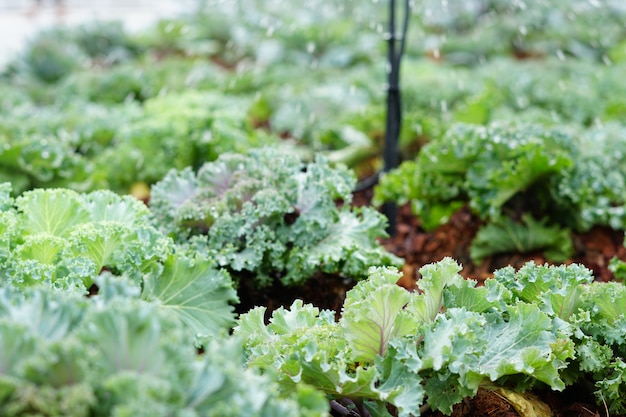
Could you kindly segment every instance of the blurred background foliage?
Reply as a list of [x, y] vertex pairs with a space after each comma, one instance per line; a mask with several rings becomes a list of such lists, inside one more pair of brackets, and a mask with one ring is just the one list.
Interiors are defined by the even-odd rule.
[[[16, 192], [35, 187], [64, 186], [85, 190], [106, 187], [127, 194], [138, 181], [150, 186], [172, 168], [196, 167], [226, 151], [238, 151], [270, 143], [279, 144], [311, 158], [317, 152], [325, 153], [332, 161], [348, 163], [361, 179], [379, 170], [384, 130], [384, 84], [386, 77], [386, 23], [389, 4], [384, 1], [346, 1], [314, 0], [301, 4], [280, 0], [203, 0], [189, 13], [160, 21], [138, 33], [129, 33], [120, 22], [94, 22], [74, 27], [60, 27], [40, 33], [0, 74], [0, 176], [15, 183]], [[401, 79], [404, 113], [400, 144], [402, 160], [413, 159], [424, 144], [441, 136], [456, 122], [486, 125], [495, 122], [522, 121], [567, 129], [575, 135], [611, 120], [621, 126], [626, 112], [626, 85], [622, 82], [626, 55], [626, 6], [618, 0], [414, 0]], [[612, 135], [626, 136], [622, 128], [611, 128]]]

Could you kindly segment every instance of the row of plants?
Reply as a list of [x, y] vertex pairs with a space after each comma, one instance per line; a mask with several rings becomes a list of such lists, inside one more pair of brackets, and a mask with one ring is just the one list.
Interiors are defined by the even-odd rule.
[[[352, 2], [338, 9], [321, 1], [298, 11], [275, 2], [242, 1], [229, 5], [209, 3], [193, 15], [161, 22], [150, 31], [137, 35], [126, 34], [120, 24], [100, 23], [42, 33], [4, 72], [0, 104], [4, 114], [0, 136], [5, 147], [4, 179], [14, 182], [17, 191], [37, 187], [60, 186], [86, 190], [105, 187], [127, 194], [135, 181], [153, 184], [171, 168], [199, 167], [202, 161], [213, 160], [221, 153], [274, 143], [297, 144], [307, 156], [320, 151], [337, 151], [328, 156], [334, 161], [347, 162], [362, 177], [378, 169], [384, 127], [382, 81], [384, 77], [381, 4], [373, 3], [357, 7]], [[570, 124], [587, 128], [599, 122], [618, 121], [624, 116], [622, 62], [616, 57], [609, 66], [594, 60], [580, 60], [574, 55], [522, 61], [493, 54], [482, 66], [460, 66], [452, 60], [424, 60], [424, 51], [409, 51], [403, 71], [405, 117], [401, 141], [403, 158], [411, 159], [423, 144], [442, 135], [454, 121], [478, 124], [521, 119], [543, 125]], [[450, 21], [461, 22], [468, 13], [479, 20], [507, 16], [515, 22], [536, 17], [537, 7], [506, 7], [498, 2], [436, 12], [437, 2], [415, 4], [411, 39], [419, 40], [447, 26], [423, 21], [449, 15]], [[344, 64], [330, 60], [326, 66], [309, 62], [334, 53], [334, 48], [350, 51], [343, 35], [349, 29], [353, 39], [366, 38], [367, 59], [348, 59]], [[271, 61], [255, 55], [267, 41], [279, 43], [284, 50], [303, 55], [309, 60], [289, 59], [287, 51]], [[578, 27], [577, 19], [600, 19], [607, 9], [576, 10], [563, 25]], [[179, 149], [180, 137], [194, 138], [190, 151]], [[552, 5], [558, 15], [567, 15], [565, 2]], [[162, 163], [146, 164], [146, 155], [161, 155]], [[120, 166], [110, 167], [111, 155], [122, 155]], [[527, 25], [526, 29], [540, 31], [527, 37], [545, 35], [539, 25]], [[620, 49], [618, 36], [604, 46]], [[467, 30], [477, 30], [479, 21], [468, 20]], [[249, 51], [229, 60], [227, 54], [237, 50]], [[303, 62], [310, 68], [307, 78], [301, 76]], [[216, 110], [216, 106], [229, 108], [228, 115]], [[172, 119], [180, 119], [176, 128], [169, 126]]]
[[[191, 264], [203, 274], [212, 267], [224, 270], [238, 282], [251, 278], [259, 288], [277, 282], [284, 287], [299, 284], [319, 272], [357, 280], [365, 277], [369, 264], [401, 266], [401, 260], [383, 249], [377, 238], [385, 236], [385, 217], [372, 208], [353, 208], [349, 205], [355, 180], [353, 174], [345, 168], [333, 168], [321, 157], [315, 162], [304, 164], [297, 155], [279, 152], [276, 148], [265, 148], [248, 154], [223, 154], [215, 161], [204, 165], [196, 175], [189, 169], [171, 172], [154, 187], [150, 208], [132, 196], [120, 196], [108, 190], [100, 190], [82, 194], [63, 188], [29, 190], [13, 200], [10, 183], [4, 183], [2, 190], [2, 238], [3, 248], [1, 264], [7, 283], [20, 287], [46, 282], [57, 288], [87, 293], [94, 283], [91, 279], [103, 271], [141, 281], [143, 276], [150, 275], [173, 281], [172, 274], [185, 274], [185, 264]], [[213, 287], [207, 283], [195, 282], [196, 277], [191, 274], [181, 286]], [[203, 310], [195, 303], [180, 311], [180, 315], [194, 317], [193, 309]], [[214, 285], [225, 280], [223, 276], [211, 277]], [[336, 203], [339, 199], [344, 203], [340, 208]], [[198, 289], [188, 288], [189, 295]]]
[[564, 0], [528, 0], [511, 2], [504, 0], [472, 0], [464, 2], [441, 2], [436, 0], [418, 1], [414, 11], [418, 17], [417, 25], [425, 35], [421, 42], [417, 41], [418, 49], [436, 50], [439, 55], [460, 64], [475, 65], [483, 59], [499, 55], [511, 55], [521, 58], [540, 58], [551, 55], [594, 61], [624, 60], [624, 34], [620, 22], [626, 11], [620, 2], [609, 0], [581, 2], [571, 2]]
[[[383, 217], [372, 211], [367, 214], [332, 204], [341, 188], [350, 197], [349, 171], [332, 169], [322, 159], [305, 167], [297, 157], [272, 150], [251, 156], [225, 155], [195, 175], [190, 171], [176, 172], [155, 187], [161, 193], [153, 211], [134, 198], [102, 190], [84, 194], [65, 189], [36, 189], [13, 199], [7, 182], [2, 186], [2, 290], [0, 294], [0, 343], [3, 347], [0, 408], [6, 416], [249, 415], [325, 416], [330, 409], [346, 412], [352, 407], [364, 416], [419, 415], [429, 408], [448, 413], [465, 397], [472, 396], [480, 389], [539, 390], [589, 383], [599, 402], [605, 401], [612, 413], [625, 413], [624, 316], [626, 289], [622, 283], [594, 283], [591, 272], [579, 265], [552, 267], [529, 264], [517, 272], [508, 267], [480, 286], [457, 275], [460, 268], [451, 258], [420, 269], [419, 291], [411, 292], [395, 284], [402, 275], [390, 266], [366, 269], [365, 265], [392, 265], [399, 260], [377, 246], [372, 220], [384, 227]], [[284, 290], [299, 282], [287, 267], [293, 263], [303, 279], [321, 271], [361, 281], [348, 292], [340, 315], [297, 301], [288, 309], [280, 308], [265, 322], [265, 307], [256, 308], [236, 319], [231, 307], [242, 279], [253, 276], [259, 286], [268, 285], [268, 279], [281, 280]], [[278, 158], [288, 176], [257, 176], [270, 154]], [[173, 181], [179, 193], [167, 192]]]
[[[0, 411], [4, 416], [241, 416], [322, 416], [329, 408], [325, 396], [310, 386], [300, 385], [295, 394], [282, 391], [273, 373], [246, 366], [242, 338], [227, 336], [236, 319], [232, 305], [239, 301], [235, 289], [247, 278], [259, 287], [281, 281], [283, 290], [317, 273], [334, 273], [338, 279], [362, 279], [369, 264], [399, 265], [399, 259], [383, 250], [375, 238], [384, 234], [384, 217], [373, 210], [352, 210], [348, 205], [338, 208], [334, 199], [341, 198], [348, 202], [355, 179], [347, 169], [331, 168], [324, 159], [306, 165], [295, 155], [267, 149], [249, 155], [227, 154], [201, 168], [197, 177], [189, 170], [173, 172], [156, 186], [154, 211], [135, 198], [103, 190], [84, 193], [62, 188], [30, 190], [13, 199], [9, 182], [2, 184], [0, 222], [2, 229], [0, 304]], [[281, 160], [280, 169], [269, 175], [268, 164], [270, 156]]]
[[[274, 182], [257, 171], [267, 168], [268, 157], [280, 155], [272, 148], [245, 158], [237, 154], [225, 155], [212, 164], [204, 165], [195, 188], [173, 174], [162, 183], [162, 203], [156, 194], [154, 213], [136, 198], [102, 190], [84, 194], [66, 189], [35, 189], [12, 199], [10, 183], [2, 186], [2, 255], [0, 259], [2, 289], [7, 291], [3, 320], [7, 327], [2, 335], [3, 355], [2, 376], [8, 378], [1, 402], [4, 415], [130, 415], [146, 402], [158, 399], [153, 407], [145, 408], [142, 415], [169, 415], [172, 409], [189, 416], [188, 405], [202, 415], [241, 415], [244, 411], [272, 415], [285, 404], [276, 407], [272, 384], [250, 371], [250, 387], [233, 387], [242, 371], [243, 356], [217, 370], [206, 364], [198, 365], [192, 354], [194, 342], [210, 355], [205, 343], [215, 343], [214, 350], [224, 357], [239, 345], [233, 341], [225, 347], [213, 339], [233, 326], [235, 317], [231, 304], [239, 300], [233, 288], [248, 278], [256, 288], [269, 285], [274, 281], [292, 285], [320, 272], [335, 273], [338, 279], [360, 279], [369, 263], [399, 265], [400, 260], [380, 247], [375, 238], [384, 234], [384, 218], [374, 210], [351, 211], [347, 205], [339, 209], [332, 198], [350, 199], [354, 178], [347, 170], [332, 169], [322, 160], [305, 166], [295, 155], [283, 155], [284, 169]], [[191, 237], [185, 219], [198, 227], [192, 233], [210, 233], [212, 240], [183, 242]], [[214, 379], [219, 382], [213, 389], [198, 385], [192, 397], [180, 396], [194, 384], [205, 384]], [[124, 389], [155, 378], [161, 378], [141, 391]], [[243, 407], [221, 414], [239, 394]], [[167, 211], [174, 202], [180, 210], [175, 223]], [[175, 338], [168, 329], [184, 326], [188, 330]], [[255, 392], [255, 382], [268, 387], [266, 394]], [[167, 188], [178, 180], [177, 195]], [[193, 208], [194, 217], [184, 213], [184, 207]], [[214, 179], [214, 189], [201, 180]], [[81, 360], [66, 370], [73, 357]], [[205, 206], [193, 204], [211, 198]], [[161, 358], [146, 368], [146, 361]], [[173, 394], [164, 398], [162, 389]], [[214, 404], [222, 397], [223, 407]], [[258, 394], [268, 399], [254, 400]], [[181, 355], [169, 355], [182, 349]], [[345, 262], [349, 254], [353, 261]]]
[[[333, 160], [347, 163], [362, 176], [380, 166], [377, 157], [382, 147], [383, 117], [381, 92], [376, 89], [376, 73], [357, 68], [343, 76], [342, 82], [329, 82], [330, 72], [306, 81], [299, 80], [294, 70], [268, 71], [258, 83], [235, 94], [227, 88], [215, 89], [190, 87], [176, 91], [161, 85], [160, 93], [141, 102], [123, 99], [132, 96], [131, 90], [124, 90], [116, 103], [93, 102], [88, 94], [60, 94], [50, 107], [38, 104], [16, 87], [4, 85], [0, 132], [3, 179], [13, 181], [16, 189], [61, 186], [84, 190], [107, 188], [127, 194], [136, 180], [151, 184], [161, 179], [170, 168], [199, 167], [203, 161], [213, 160], [221, 153], [271, 144], [294, 146], [307, 155], [322, 151]], [[548, 71], [545, 62], [520, 65], [512, 61], [495, 62], [484, 67], [484, 75], [478, 77], [474, 70], [449, 68], [426, 61], [407, 62], [404, 125], [401, 140], [402, 153], [407, 160], [432, 138], [438, 138], [456, 122], [482, 125], [497, 121], [502, 123], [521, 120], [540, 125], [566, 125], [572, 128], [597, 131], [599, 123], [619, 122], [626, 108], [621, 101], [620, 65], [599, 70], [594, 65], [557, 63]], [[624, 136], [616, 125], [608, 134]], [[279, 86], [280, 76], [294, 81]], [[181, 137], [190, 145], [183, 147]]]

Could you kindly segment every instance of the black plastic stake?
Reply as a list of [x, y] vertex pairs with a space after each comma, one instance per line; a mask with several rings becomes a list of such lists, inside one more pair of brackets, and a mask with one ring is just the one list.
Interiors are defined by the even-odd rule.
[[[396, 0], [390, 0], [389, 23], [389, 30], [385, 37], [388, 42], [388, 69], [386, 126], [385, 137], [385, 141], [383, 157], [384, 164], [383, 173], [388, 172], [398, 166], [398, 143], [402, 120], [402, 116], [401, 99], [399, 85], [401, 58], [404, 52], [409, 20], [411, 9], [410, 4], [410, 0], [405, 0], [404, 20], [401, 34], [398, 34], [396, 30]], [[395, 203], [388, 202], [383, 205], [382, 210], [388, 220], [388, 226], [387, 231], [390, 236], [394, 236], [396, 232], [396, 225], [397, 207]]]

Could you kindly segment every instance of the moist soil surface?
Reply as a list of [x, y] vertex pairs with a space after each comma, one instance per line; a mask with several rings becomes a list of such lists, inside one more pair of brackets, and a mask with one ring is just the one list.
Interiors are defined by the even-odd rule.
[[[407, 205], [398, 208], [395, 236], [380, 241], [391, 252], [405, 259], [404, 275], [398, 284], [413, 291], [420, 277], [419, 270], [423, 265], [439, 261], [445, 257], [453, 257], [463, 268], [460, 275], [481, 282], [493, 276], [494, 271], [509, 265], [518, 269], [531, 260], [538, 264], [549, 263], [541, 253], [503, 253], [486, 258], [479, 264], [474, 264], [469, 255], [470, 244], [482, 222], [466, 208], [457, 211], [447, 224], [427, 233]], [[246, 287], [245, 280], [240, 281], [239, 295], [242, 301], [237, 310], [244, 312], [257, 305], [268, 306], [268, 313], [282, 306], [288, 307], [296, 299], [301, 299], [322, 309], [333, 309], [339, 315], [346, 293], [355, 283], [334, 276], [319, 275], [309, 280], [304, 286], [295, 288], [273, 287], [262, 289]], [[585, 233], [572, 235], [575, 251], [574, 257], [564, 263], [580, 263], [591, 269], [598, 281], [610, 281], [616, 279], [607, 266], [614, 256], [626, 261], [626, 248], [624, 244], [624, 232], [602, 227], [597, 227]], [[548, 406], [553, 417], [595, 416], [602, 417], [609, 416], [603, 407], [596, 405], [590, 390], [583, 390], [578, 387], [559, 392], [550, 391], [536, 392], [535, 400]], [[452, 417], [473, 417], [484, 416], [499, 417], [526, 416], [517, 412], [511, 401], [496, 392], [481, 389], [475, 397], [464, 401], [454, 408]], [[371, 198], [371, 189], [355, 195], [353, 206], [368, 205]], [[424, 416], [444, 416], [440, 413], [425, 411]], [[361, 415], [351, 411], [350, 416], [357, 417]], [[345, 415], [333, 412], [333, 416]], [[612, 414], [611, 417], [626, 417]]]

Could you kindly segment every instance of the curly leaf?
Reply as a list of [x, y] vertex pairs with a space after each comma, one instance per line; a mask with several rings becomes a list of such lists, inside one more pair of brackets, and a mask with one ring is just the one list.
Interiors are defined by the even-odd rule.
[[97, 275], [105, 265], [111, 267], [116, 264], [116, 259], [125, 256], [125, 240], [130, 240], [128, 228], [121, 224], [110, 222], [96, 223], [98, 224], [88, 223], [76, 227], [69, 236], [69, 240], [72, 246], [70, 251], [75, 257], [80, 256], [84, 256], [94, 262], [95, 269], [93, 273]]
[[591, 311], [591, 319], [587, 322], [580, 325], [586, 333], [591, 335], [603, 342], [622, 346], [626, 345], [626, 287], [623, 283], [615, 282], [608, 283], [596, 283], [591, 285], [589, 289], [589, 293], [585, 295], [585, 300], [589, 310]]
[[400, 266], [401, 259], [388, 252], [377, 243], [377, 238], [386, 236], [385, 228], [386, 224], [384, 217], [374, 210], [366, 209], [358, 209], [353, 212], [349, 211], [340, 211], [337, 221], [329, 223], [324, 237], [317, 241], [310, 242], [304, 251], [300, 248], [294, 248], [290, 254], [285, 281], [291, 281], [300, 267], [303, 272], [313, 271], [317, 267], [328, 273], [338, 273], [361, 279], [368, 267], [372, 265], [391, 265]]
[[193, 199], [197, 192], [198, 184], [195, 174], [190, 167], [180, 171], [171, 170], [161, 181], [153, 186], [151, 190], [150, 203], [153, 214], [159, 223], [159, 226], [168, 231], [175, 231], [176, 221], [176, 213], [189, 201]]
[[444, 293], [444, 303], [447, 308], [464, 308], [470, 311], [482, 313], [497, 310], [504, 308], [505, 304], [510, 301], [512, 296], [511, 292], [506, 289], [504, 285], [495, 280], [491, 279], [486, 280], [482, 286], [477, 286], [477, 281], [468, 279], [465, 279], [447, 287]]
[[[533, 138], [530, 133], [528, 138], [524, 137], [521, 141], [514, 136], [501, 138], [502, 142], [510, 142], [509, 148], [504, 155], [500, 154], [490, 155], [492, 159], [480, 160], [471, 166], [467, 173], [468, 193], [471, 199], [471, 204], [482, 217], [496, 217], [502, 206], [516, 194], [529, 189], [534, 184], [551, 177], [555, 177], [572, 164], [571, 159], [550, 149], [549, 138]], [[491, 132], [494, 136], [492, 141], [496, 143], [501, 132]], [[506, 158], [501, 161], [497, 161], [498, 156]]]
[[427, 323], [432, 322], [440, 312], [443, 306], [443, 296], [445, 287], [462, 279], [457, 273], [462, 269], [453, 259], [446, 257], [442, 261], [432, 264], [426, 265], [420, 269], [422, 277], [417, 284], [422, 294], [413, 298], [410, 308], [422, 322]]
[[422, 376], [418, 373], [422, 366], [422, 361], [416, 349], [415, 339], [407, 338], [402, 339], [395, 339], [390, 342], [387, 356], [376, 358], [376, 365], [380, 372], [380, 383], [377, 388], [381, 393], [380, 398], [394, 405], [398, 410], [398, 417], [419, 416], [420, 408], [424, 402], [425, 393]]
[[613, 414], [623, 414], [626, 410], [626, 363], [620, 358], [615, 358], [615, 361], [612, 363], [607, 371], [608, 376], [596, 383], [596, 389], [595, 393], [598, 403], [608, 404], [609, 411]]
[[494, 279], [509, 289], [516, 298], [526, 302], [540, 305], [542, 310], [551, 315], [555, 315], [563, 319], [567, 320], [583, 306], [585, 292], [587, 287], [584, 285], [590, 283], [594, 280], [591, 271], [585, 267], [577, 264], [556, 266], [539, 265], [529, 262], [515, 272], [511, 266], [495, 271]]
[[564, 382], [560, 379], [559, 370], [565, 367], [565, 363], [555, 357], [551, 346], [557, 342], [556, 336], [552, 333], [553, 325], [551, 319], [536, 306], [530, 304], [520, 303], [515, 306], [509, 307], [509, 320], [492, 322], [487, 324], [483, 338], [489, 343], [478, 359], [474, 372], [488, 377], [493, 381], [506, 375], [525, 374], [545, 383], [557, 391], [565, 388]]
[[16, 247], [15, 254], [20, 258], [25, 259], [34, 260], [47, 265], [52, 265], [57, 259], [57, 255], [67, 246], [67, 242], [65, 239], [45, 233], [34, 235], [28, 235], [24, 237], [24, 242]]
[[90, 218], [92, 222], [99, 222], [103, 221], [114, 222], [130, 225], [134, 225], [142, 221], [148, 221], [149, 210], [145, 204], [133, 197], [129, 196], [121, 196], [110, 191], [106, 190], [98, 190], [85, 195], [83, 199], [85, 207], [90, 214]]
[[15, 291], [7, 289], [0, 289], [0, 316], [13, 323], [17, 323], [29, 329], [31, 333], [42, 339], [53, 341], [62, 340], [81, 320], [83, 298], [79, 295], [69, 294], [51, 294], [41, 290], [29, 291]]
[[[121, 300], [111, 303], [100, 309], [96, 309], [91, 312], [83, 330], [87, 333], [84, 339], [94, 343], [101, 357], [99, 362], [107, 374], [113, 374], [120, 371], [135, 371], [155, 375], [161, 375], [168, 370], [165, 366], [167, 358], [163, 349], [164, 339], [163, 334], [165, 330], [153, 305], [136, 303], [131, 300]], [[126, 303], [125, 307], [121, 308], [121, 302]]]
[[[230, 338], [225, 340], [214, 340], [206, 345], [202, 360], [195, 364], [191, 388], [188, 392], [187, 407], [196, 410], [201, 415], [237, 417], [243, 415], [266, 417], [280, 416], [289, 417], [319, 417], [326, 416], [328, 411], [328, 401], [321, 392], [304, 385], [300, 385], [286, 395], [279, 388], [273, 377], [273, 370], [263, 374], [254, 368], [244, 368], [242, 347], [238, 338]], [[224, 361], [227, 356], [230, 360]]]
[[372, 363], [377, 355], [384, 356], [387, 351], [388, 344], [392, 338], [401, 337], [415, 331], [417, 325], [404, 309], [411, 297], [407, 290], [395, 284], [402, 276], [395, 270], [383, 268], [370, 268], [369, 273], [369, 279], [360, 283], [347, 293], [340, 322], [344, 330], [345, 336], [351, 347], [351, 357], [354, 362]]
[[[424, 332], [424, 341], [422, 351], [423, 367], [438, 371], [447, 369], [461, 375], [465, 375], [471, 368], [470, 364], [474, 355], [480, 354], [488, 341], [482, 337], [483, 329], [486, 323], [485, 319], [477, 313], [454, 308], [449, 310], [444, 314], [438, 316], [431, 328]], [[476, 383], [472, 388], [477, 389]]]

